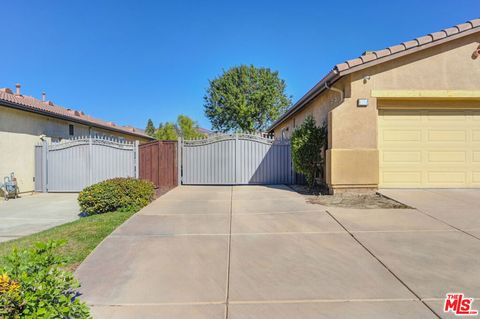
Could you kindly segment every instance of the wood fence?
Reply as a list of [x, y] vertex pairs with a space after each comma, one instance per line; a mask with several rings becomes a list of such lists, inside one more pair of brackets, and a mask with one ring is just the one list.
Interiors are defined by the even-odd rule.
[[158, 194], [170, 189], [178, 185], [178, 145], [177, 141], [156, 141], [139, 145], [139, 178], [151, 181], [155, 185]]

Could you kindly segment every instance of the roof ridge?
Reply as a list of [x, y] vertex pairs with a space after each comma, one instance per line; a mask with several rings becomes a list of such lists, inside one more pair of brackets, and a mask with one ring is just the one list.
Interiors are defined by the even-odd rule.
[[130, 134], [147, 137], [147, 135], [140, 129], [129, 126], [122, 125], [118, 125], [112, 122], [99, 119], [87, 114], [82, 111], [64, 107], [56, 104], [51, 101], [43, 101], [28, 95], [16, 95], [10, 90], [0, 90], [0, 102], [5, 102], [10, 104], [14, 104], [19, 106], [26, 107], [34, 111], [50, 114], [54, 116], [61, 116], [72, 120], [73, 121], [81, 121], [94, 126]]
[[[356, 58], [351, 59], [335, 65], [333, 69], [339, 72], [344, 72], [354, 67], [383, 58], [402, 52], [425, 45], [459, 34], [473, 29], [480, 28], [480, 18], [474, 18], [476, 19], [469, 20], [464, 23], [455, 25], [451, 27], [434, 32], [394, 45], [388, 47], [383, 49], [372, 51], [371, 52]], [[375, 56], [375, 58], [364, 58], [369, 55]]]

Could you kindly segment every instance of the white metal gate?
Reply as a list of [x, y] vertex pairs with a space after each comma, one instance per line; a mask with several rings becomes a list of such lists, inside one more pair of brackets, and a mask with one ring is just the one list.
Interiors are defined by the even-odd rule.
[[182, 184], [222, 185], [245, 184], [292, 184], [292, 172], [291, 151], [289, 141], [281, 141], [250, 134], [224, 134], [211, 136], [207, 139], [182, 141]]
[[100, 137], [84, 137], [71, 140], [68, 140], [57, 143], [49, 143], [45, 142], [35, 146], [35, 190], [39, 192], [76, 192], [80, 191], [85, 187], [104, 180], [117, 177], [138, 177], [138, 142], [129, 142], [121, 141]]

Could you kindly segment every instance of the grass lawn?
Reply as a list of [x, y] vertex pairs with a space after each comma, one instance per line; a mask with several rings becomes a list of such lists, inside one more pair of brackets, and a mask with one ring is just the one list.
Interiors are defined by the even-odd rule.
[[67, 240], [66, 244], [58, 249], [58, 253], [68, 259], [66, 267], [69, 270], [74, 271], [78, 266], [102, 240], [120, 225], [135, 213], [135, 211], [130, 212], [114, 212], [83, 217], [73, 222], [54, 227], [50, 229], [14, 240], [2, 243], [0, 243], [0, 267], [3, 263], [3, 257], [11, 252], [14, 247], [21, 249], [30, 247], [37, 242], [42, 242], [50, 240]]

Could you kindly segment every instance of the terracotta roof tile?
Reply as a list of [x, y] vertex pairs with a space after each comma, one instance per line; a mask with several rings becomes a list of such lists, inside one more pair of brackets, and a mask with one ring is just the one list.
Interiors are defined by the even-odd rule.
[[391, 50], [385, 49], [381, 49], [383, 50], [379, 50], [374, 52], [377, 57], [377, 58], [381, 58], [383, 57], [391, 54], [390, 51]]
[[348, 64], [344, 62], [344, 63], [337, 64], [335, 67], [339, 72], [340, 70], [340, 72], [348, 69], [349, 68]]
[[354, 58], [356, 59], [347, 60], [346, 63], [348, 64], [349, 68], [362, 64], [364, 62], [359, 58]]
[[456, 25], [456, 26], [459, 30], [461, 32], [471, 29], [473, 27], [471, 23], [470, 22], [466, 22], [466, 23]]
[[389, 49], [391, 54], [394, 54], [405, 50], [405, 46], [403, 44], [400, 44], [393, 46], [387, 48]]
[[430, 34], [431, 38], [432, 36], [433, 41], [435, 41], [446, 37], [447, 36], [445, 32], [443, 31], [438, 31], [440, 32], [435, 32]]
[[477, 18], [458, 25], [411, 40], [397, 45], [391, 46], [385, 49], [379, 50], [360, 56], [359, 58], [348, 60], [344, 63], [335, 66], [336, 69], [341, 72], [360, 65], [364, 64], [401, 52], [425, 45], [463, 32], [478, 27], [480, 32], [480, 18]]
[[[347, 71], [352, 68], [358, 67], [364, 64], [368, 65], [378, 60], [381, 64], [381, 60], [395, 55], [400, 52], [409, 51], [422, 46], [439, 40], [446, 39], [451, 36], [456, 35], [469, 30], [478, 28], [478, 30], [474, 30], [474, 32], [480, 31], [480, 18], [468, 21], [468, 22], [451, 27], [441, 31], [417, 38], [413, 40], [404, 42], [400, 44], [366, 54], [363, 55], [358, 58], [345, 61], [346, 62], [335, 65], [334, 70], [337, 76], [343, 76], [342, 72]], [[273, 130], [279, 123], [281, 123], [293, 113], [303, 108], [309, 100], [307, 97], [311, 98], [312, 95], [321, 93], [321, 89], [311, 90], [303, 97], [287, 112], [271, 126], [269, 130]], [[327, 81], [326, 77], [319, 82], [320, 84], [324, 81]], [[322, 87], [322, 85], [317, 84], [317, 86]]]
[[404, 45], [405, 49], [410, 49], [410, 48], [418, 46], [418, 41], [416, 40], [412, 40], [408, 41], [401, 43]]
[[366, 54], [361, 56], [360, 58], [363, 62], [364, 63], [377, 59], [377, 56], [373, 53], [368, 53]]
[[443, 30], [446, 34], [448, 36], [453, 35], [459, 32], [459, 29], [456, 27], [451, 27]]
[[474, 19], [469, 21], [472, 25], [473, 28], [480, 26], [480, 18], [476, 19]]
[[430, 35], [426, 35], [424, 36], [423, 36], [416, 38], [416, 42], [417, 40], [420, 46], [431, 42], [433, 41], [433, 37]]
[[35, 112], [44, 112], [52, 114], [53, 116], [58, 115], [72, 119], [72, 121], [78, 120], [89, 123], [93, 126], [99, 126], [105, 129], [111, 128], [113, 130], [144, 137], [149, 137], [141, 130], [136, 128], [125, 126], [121, 126], [117, 125], [112, 122], [109, 122], [98, 119], [85, 114], [84, 112], [66, 108], [57, 105], [50, 101], [46, 101], [44, 102], [30, 96], [20, 95], [13, 94], [11, 90], [7, 89], [0, 89], [0, 106], [2, 101], [7, 102], [28, 108]]

